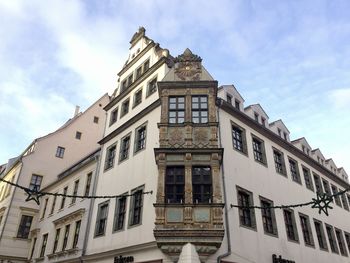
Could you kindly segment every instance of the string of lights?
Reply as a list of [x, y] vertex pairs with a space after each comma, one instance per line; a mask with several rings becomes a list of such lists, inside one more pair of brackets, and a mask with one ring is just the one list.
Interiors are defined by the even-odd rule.
[[[312, 201], [301, 203], [285, 205], [265, 206], [246, 206], [242, 205], [230, 204], [230, 208], [247, 209], [281, 209], [302, 207], [311, 205], [311, 208], [319, 209], [319, 214], [324, 213], [328, 216], [328, 209], [334, 209], [330, 205], [334, 197], [340, 196], [344, 194], [350, 190], [350, 188], [344, 190], [331, 195], [324, 193], [317, 193], [316, 198], [312, 198]], [[96, 196], [90, 195], [73, 195], [67, 194], [46, 192], [34, 190], [0, 178], [0, 180], [8, 184], [21, 189], [25, 191], [28, 195], [25, 201], [34, 200], [39, 206], [40, 202], [39, 198], [46, 195], [53, 196], [58, 196], [71, 198], [92, 199], [104, 199], [135, 196], [135, 193], [130, 194], [114, 195], [105, 195], [101, 196], [97, 195]], [[143, 195], [149, 194], [153, 194], [153, 190], [150, 191], [142, 192]]]
[[[31, 200], [35, 201], [39, 206], [40, 202], [39, 198], [46, 195], [51, 196], [58, 196], [70, 198], [91, 199], [109, 199], [123, 197], [130, 197], [135, 195], [136, 193], [129, 194], [115, 195], [102, 195], [104, 196], [96, 195], [74, 195], [59, 193], [55, 193], [40, 191], [26, 187], [20, 185], [6, 180], [0, 177], [0, 181], [5, 182], [5, 183], [21, 189], [25, 191], [28, 195], [28, 196], [25, 201], [29, 201]], [[143, 195], [149, 194], [153, 194], [153, 193], [152, 189], [151, 191], [142, 192]]]

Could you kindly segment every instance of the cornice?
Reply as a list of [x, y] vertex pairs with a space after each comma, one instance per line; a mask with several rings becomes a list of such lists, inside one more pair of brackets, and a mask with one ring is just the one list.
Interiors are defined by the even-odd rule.
[[74, 220], [78, 218], [81, 218], [85, 212], [85, 210], [86, 209], [82, 208], [81, 209], [74, 211], [60, 218], [53, 221], [54, 224], [57, 225], [66, 223], [66, 222]]
[[278, 145], [296, 156], [312, 167], [316, 170], [330, 179], [336, 182], [340, 185], [345, 188], [350, 188], [350, 184], [344, 181], [336, 175], [324, 167], [316, 161], [304, 153], [296, 147], [275, 134], [275, 133], [258, 123], [247, 115], [237, 109], [230, 104], [225, 101], [221, 99], [217, 99], [217, 106], [232, 116], [238, 119], [253, 129], [266, 137]]
[[100, 145], [104, 144], [122, 132], [136, 122], [161, 105], [160, 100], [161, 99], [158, 99], [150, 105], [144, 109], [139, 113], [117, 128], [113, 131], [98, 142]]
[[160, 68], [164, 63], [168, 62], [168, 58], [164, 57], [163, 57], [160, 59], [151, 67], [139, 78], [134, 82], [127, 88], [121, 93], [110, 101], [104, 108], [105, 111], [107, 111], [128, 95], [136, 86], [140, 84], [146, 79]]

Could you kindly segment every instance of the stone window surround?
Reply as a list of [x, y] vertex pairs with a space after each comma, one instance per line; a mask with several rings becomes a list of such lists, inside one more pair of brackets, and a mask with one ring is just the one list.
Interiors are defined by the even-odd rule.
[[[132, 218], [134, 215], [135, 209], [134, 207], [135, 197], [134, 195], [130, 197], [129, 209], [129, 213], [128, 228], [132, 228], [138, 226], [142, 224], [144, 199], [144, 195], [142, 193], [141, 195], [141, 203], [139, 223], [134, 223]], [[144, 192], [145, 186], [146, 185], [141, 185], [131, 190], [131, 194], [133, 194], [139, 191], [140, 191]]]
[[[314, 218], [313, 221], [314, 221], [315, 231], [319, 246], [320, 250], [327, 251], [328, 251], [328, 247], [326, 235], [323, 225], [323, 223], [321, 221]], [[318, 223], [320, 227], [321, 232], [320, 230], [320, 232], [322, 241], [324, 247], [321, 247], [320, 244], [319, 239], [318, 241], [318, 236], [316, 228], [316, 223]]]
[[[313, 233], [311, 228], [310, 219], [308, 215], [304, 214], [299, 212], [299, 217], [301, 229], [305, 246], [315, 247], [315, 241], [314, 243]], [[304, 218], [306, 221], [306, 231], [307, 231], [309, 235], [308, 238], [310, 239], [308, 243], [307, 242], [305, 239], [304, 231], [302, 223], [301, 218]]]
[[[294, 210], [288, 208], [284, 208], [283, 211], [284, 222], [286, 230], [286, 236], [288, 241], [299, 243], [298, 229], [297, 229], [295, 217]], [[286, 216], [285, 212], [290, 213], [291, 217], [291, 222], [287, 222], [290, 224], [292, 224], [294, 239], [291, 239], [288, 234], [286, 218]]]
[[[292, 181], [297, 183], [301, 185], [302, 185], [300, 173], [299, 166], [298, 162], [294, 159], [289, 156], [287, 156], [288, 160], [289, 166], [290, 169], [289, 169], [292, 180]], [[294, 180], [294, 178], [292, 174], [292, 167], [290, 162], [294, 162], [296, 170], [296, 174], [297, 180]]]
[[[249, 209], [249, 215], [251, 223], [251, 226], [243, 224], [241, 221], [241, 217], [240, 212], [237, 213], [239, 217], [239, 225], [242, 227], [256, 231], [257, 231], [256, 219], [255, 214], [255, 210], [253, 209]], [[237, 200], [237, 204], [239, 204], [239, 194], [240, 192], [245, 194], [248, 195], [249, 201], [249, 205], [253, 206], [254, 204], [254, 202], [253, 193], [237, 185], [236, 184]], [[244, 209], [240, 209], [238, 210], [242, 210]]]
[[[101, 237], [101, 236], [105, 236], [106, 232], [106, 231], [108, 220], [109, 206], [110, 200], [106, 200], [98, 204], [98, 206], [96, 218], [94, 232], [94, 238]], [[106, 211], [104, 231], [103, 233], [97, 233], [99, 222], [101, 219], [101, 207], [107, 205]]]
[[[272, 147], [273, 157], [274, 162], [275, 166], [275, 169], [276, 173], [280, 174], [286, 177], [287, 177], [286, 167], [285, 162], [284, 154], [283, 152], [279, 150], [274, 147]], [[281, 171], [278, 171], [276, 167], [275, 153], [277, 153], [279, 156], [281, 160], [281, 164], [280, 162], [281, 167]]]
[[[115, 207], [113, 223], [113, 233], [121, 231], [123, 231], [125, 228], [127, 220], [128, 202], [128, 197], [124, 197], [126, 198], [125, 203], [124, 219], [123, 226], [121, 229], [115, 229], [118, 227], [116, 227], [118, 223], [117, 219], [118, 219], [120, 207], [119, 206], [119, 200], [123, 197], [119, 197], [115, 199]], [[121, 195], [126, 195], [130, 192], [126, 192]]]
[[[120, 139], [120, 145], [118, 161], [119, 164], [129, 159], [130, 155], [130, 149], [132, 146], [131, 140], [131, 136], [132, 132], [130, 131], [129, 133], [124, 136]], [[124, 140], [127, 138], [129, 138], [127, 153], [127, 156], [122, 158], [122, 153], [125, 149], [124, 148]]]
[[[236, 123], [231, 120], [230, 123], [230, 127], [232, 139], [232, 148], [236, 151], [241, 153], [247, 156], [248, 156], [247, 142], [246, 137], [246, 130], [240, 126]], [[242, 151], [236, 148], [235, 147], [233, 143], [234, 142], [233, 129], [231, 128], [235, 127], [237, 129], [241, 130], [242, 144]]]
[[[148, 121], [147, 121], [143, 123], [136, 128], [135, 129], [134, 147], [134, 155], [141, 151], [146, 149], [147, 135], [147, 131]], [[137, 139], [138, 131], [142, 128], [145, 127], [145, 131], [144, 146], [142, 149], [137, 149], [138, 137]]]
[[258, 163], [262, 164], [267, 167], [268, 165], [266, 155], [265, 145], [264, 141], [257, 136], [252, 133], [251, 132], [252, 142], [253, 155], [254, 157], [254, 153], [253, 140], [256, 140], [260, 142], [261, 144], [262, 160], [263, 161], [260, 161], [254, 158], [254, 160]]
[[[302, 169], [302, 170], [304, 178], [304, 183], [307, 189], [309, 189], [309, 190], [314, 192], [314, 184], [312, 178], [310, 169], [306, 167], [302, 164], [301, 163]], [[309, 187], [308, 184], [306, 182], [305, 178], [304, 169], [307, 171], [307, 175], [309, 179]]]
[[[270, 209], [271, 213], [272, 224], [273, 232], [268, 232], [265, 230], [264, 223], [263, 226], [264, 232], [267, 236], [268, 235], [278, 238], [278, 231], [276, 218], [275, 211], [274, 209]], [[274, 205], [273, 201], [270, 200], [262, 196], [259, 196], [260, 204], [262, 205], [261, 203], [262, 201], [267, 202], [272, 206]], [[261, 209], [261, 214], [263, 217], [263, 212]]]

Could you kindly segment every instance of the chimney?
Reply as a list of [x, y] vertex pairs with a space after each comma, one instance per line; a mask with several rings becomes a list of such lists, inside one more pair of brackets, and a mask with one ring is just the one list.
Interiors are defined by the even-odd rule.
[[74, 116], [75, 117], [79, 114], [80, 106], [76, 105], [75, 109]]

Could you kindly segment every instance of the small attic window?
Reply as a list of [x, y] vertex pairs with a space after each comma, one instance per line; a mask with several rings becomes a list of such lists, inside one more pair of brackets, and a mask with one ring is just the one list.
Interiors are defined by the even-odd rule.
[[137, 51], [138, 54], [140, 52], [140, 48], [138, 48]]
[[235, 108], [239, 110], [240, 110], [240, 101], [236, 100], [235, 101]]
[[264, 127], [266, 127], [266, 119], [263, 117], [261, 117], [261, 122]]
[[282, 133], [284, 134], [284, 138], [287, 142], [288, 139], [287, 134], [286, 132]]
[[281, 138], [281, 130], [282, 129], [278, 128], [278, 134]]
[[302, 145], [302, 150], [305, 154], [305, 147], [306, 146]]
[[226, 98], [228, 103], [232, 105], [232, 96], [228, 94], [227, 93]]
[[309, 149], [307, 149], [307, 155], [309, 155]]
[[255, 121], [259, 122], [259, 114], [255, 112], [254, 113], [254, 117]]

